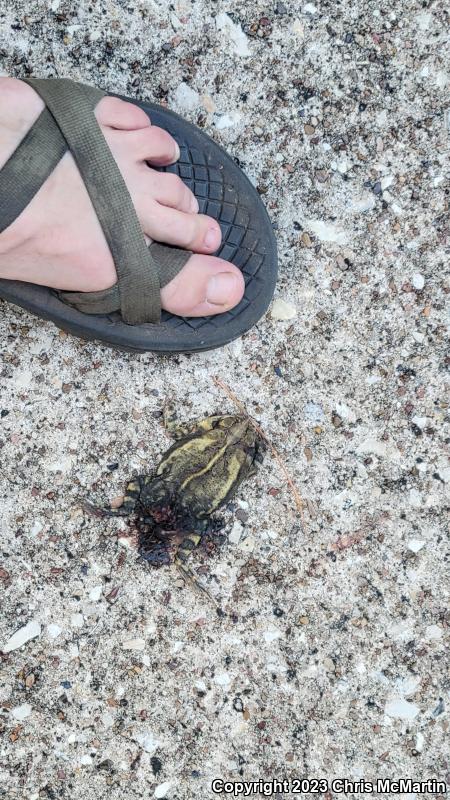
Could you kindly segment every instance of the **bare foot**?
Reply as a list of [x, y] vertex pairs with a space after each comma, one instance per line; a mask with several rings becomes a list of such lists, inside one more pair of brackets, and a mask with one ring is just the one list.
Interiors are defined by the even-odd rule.
[[[111, 97], [104, 97], [95, 109], [96, 117], [126, 183], [144, 233], [154, 240], [195, 251], [186, 264], [174, 279], [161, 290], [162, 307], [175, 314], [186, 316], [200, 316], [216, 314], [231, 308], [239, 302], [244, 292], [244, 282], [240, 271], [231, 263], [207, 254], [217, 251], [221, 238], [220, 227], [214, 219], [198, 213], [197, 199], [176, 175], [156, 171], [148, 165], [161, 166], [175, 162], [180, 154], [174, 138], [162, 129], [152, 125], [144, 111], [133, 104]], [[70, 153], [66, 153], [53, 172], [24, 211], [0, 236], [0, 277], [29, 282], [69, 291], [98, 291], [114, 285], [117, 279], [114, 262], [79, 171]], [[0, 170], [42, 110], [44, 103], [30, 86], [14, 78], [0, 78]]]

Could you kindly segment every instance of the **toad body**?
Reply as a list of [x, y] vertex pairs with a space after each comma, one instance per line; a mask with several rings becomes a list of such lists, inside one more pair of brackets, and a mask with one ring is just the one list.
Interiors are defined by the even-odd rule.
[[139, 555], [154, 567], [174, 562], [186, 576], [192, 578], [192, 574], [185, 563], [190, 553], [215, 526], [211, 524], [211, 515], [230, 500], [244, 479], [256, 472], [256, 464], [262, 460], [264, 443], [249, 419], [243, 415], [218, 415], [206, 417], [189, 425], [176, 425], [169, 409], [165, 414], [166, 426], [177, 440], [164, 454], [154, 473], [137, 477], [128, 483], [122, 507], [115, 509], [91, 509], [100, 515], [123, 516], [134, 515], [134, 526], [137, 533]]

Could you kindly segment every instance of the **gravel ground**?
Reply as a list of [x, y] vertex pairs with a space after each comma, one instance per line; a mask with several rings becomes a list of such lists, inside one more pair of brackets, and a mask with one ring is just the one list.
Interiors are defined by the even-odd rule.
[[[210, 354], [164, 358], [128, 355], [76, 339], [4, 302], [0, 321], [3, 349], [0, 445], [2, 509], [1, 587], [0, 797], [11, 798], [212, 798], [211, 779], [376, 778], [448, 779], [448, 555], [443, 509], [450, 476], [446, 450], [445, 327], [448, 207], [449, 66], [445, 62], [445, 2], [423, 1], [208, 2], [204, 0], [114, 2], [12, 2], [0, 1], [0, 66], [8, 75], [69, 76], [132, 96], [157, 99], [201, 126], [236, 157], [263, 196], [278, 236], [280, 277], [272, 310], [245, 338]], [[280, 467], [270, 455], [225, 514], [229, 541], [211, 555], [198, 554], [191, 563], [226, 611], [220, 617], [211, 602], [180, 581], [174, 568], [146, 572], [127, 543], [124, 524], [87, 517], [80, 505], [88, 495], [98, 502], [117, 497], [131, 474], [150, 470], [170, 441], [160, 421], [164, 401], [173, 400], [182, 421], [234, 407], [213, 376], [224, 379], [274, 443], [306, 503], [303, 524]], [[9, 637], [26, 626], [21, 647]], [[432, 797], [412, 790], [401, 798]], [[351, 786], [344, 797], [362, 796]], [[340, 796], [330, 785], [326, 799]]]

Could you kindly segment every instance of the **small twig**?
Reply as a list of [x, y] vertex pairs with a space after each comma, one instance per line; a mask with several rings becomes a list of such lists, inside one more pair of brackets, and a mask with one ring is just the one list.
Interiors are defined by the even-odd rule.
[[295, 503], [303, 525], [305, 525], [304, 516], [304, 508], [305, 504], [279, 453], [261, 428], [249, 414], [244, 405], [236, 396], [228, 386], [217, 376], [213, 376], [214, 383], [224, 391], [232, 401], [248, 419], [250, 423], [268, 445], [274, 457], [285, 477], [294, 497]]

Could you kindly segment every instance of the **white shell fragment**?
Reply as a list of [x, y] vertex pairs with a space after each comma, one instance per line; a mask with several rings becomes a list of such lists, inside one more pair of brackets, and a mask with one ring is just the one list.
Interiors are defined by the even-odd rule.
[[408, 543], [408, 549], [414, 553], [418, 553], [425, 545], [426, 544], [425, 540], [414, 539], [410, 539]]
[[240, 25], [234, 23], [232, 19], [227, 14], [222, 12], [217, 15], [216, 20], [216, 25], [219, 32], [223, 33], [231, 45], [235, 54], [242, 57], [246, 57], [251, 55], [247, 38]]
[[425, 279], [423, 275], [419, 273], [414, 273], [412, 277], [412, 283], [415, 289], [419, 290], [419, 291], [423, 289], [425, 285]]
[[151, 732], [147, 730], [137, 736], [136, 735], [136, 740], [143, 750], [151, 755], [155, 752], [159, 745], [159, 741], [155, 738]]
[[242, 116], [239, 112], [235, 111], [236, 112], [227, 113], [220, 115], [216, 115], [214, 120], [214, 124], [217, 129], [222, 130], [236, 125], [242, 120]]
[[28, 717], [32, 713], [32, 708], [30, 704], [25, 703], [11, 709], [11, 714], [17, 721], [22, 721]]
[[5, 654], [6, 653], [10, 652], [20, 647], [27, 642], [41, 634], [41, 626], [39, 622], [32, 620], [13, 634], [3, 647], [1, 648]]
[[172, 786], [172, 782], [171, 781], [167, 781], [161, 784], [160, 784], [155, 788], [154, 795], [155, 798], [165, 798], [167, 795], [169, 791]]
[[181, 82], [174, 93], [174, 99], [179, 107], [185, 110], [195, 110], [200, 104], [200, 95], [186, 83]]
[[295, 318], [297, 314], [297, 311], [294, 305], [278, 297], [273, 303], [271, 310], [270, 315], [272, 319], [281, 321], [288, 320]]
[[420, 710], [418, 706], [402, 698], [397, 697], [386, 703], [385, 709], [385, 713], [389, 716], [393, 718], [408, 720], [412, 720], [416, 717]]
[[51, 639], [55, 639], [62, 633], [62, 629], [58, 624], [54, 623], [51, 623], [47, 625], [47, 631], [48, 635]]
[[303, 225], [306, 231], [310, 231], [316, 235], [321, 241], [328, 242], [334, 242], [343, 245], [347, 244], [348, 237], [345, 231], [337, 225], [327, 221], [318, 219], [303, 220]]
[[122, 648], [125, 650], [134, 650], [141, 651], [145, 649], [145, 640], [142, 638], [135, 638], [127, 640], [122, 643]]

